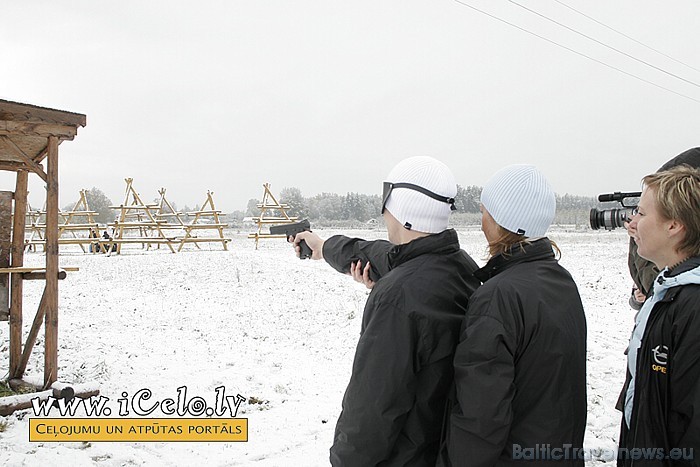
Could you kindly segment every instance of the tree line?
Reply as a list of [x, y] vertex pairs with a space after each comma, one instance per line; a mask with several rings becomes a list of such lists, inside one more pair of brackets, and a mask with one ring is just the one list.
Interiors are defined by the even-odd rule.
[[[313, 224], [322, 225], [366, 224], [381, 220], [381, 196], [349, 192], [344, 195], [333, 193], [323, 193], [308, 197], [304, 197], [300, 189], [295, 187], [286, 187], [279, 192], [278, 202], [290, 205], [287, 215], [308, 218]], [[589, 222], [589, 212], [592, 207], [605, 208], [615, 207], [614, 205], [598, 203], [595, 197], [589, 197], [566, 194], [557, 196], [557, 214], [554, 223], [580, 226]], [[455, 200], [456, 211], [452, 216], [452, 224], [457, 225], [479, 224], [480, 219], [480, 199], [482, 187], [473, 185], [467, 186], [458, 185]], [[230, 214], [229, 223], [240, 225], [245, 217], [254, 217], [260, 215], [260, 209], [256, 206], [261, 202], [257, 199], [250, 199], [245, 211], [236, 211]]]
[[[381, 196], [349, 192], [344, 195], [333, 193], [322, 193], [309, 197], [304, 197], [300, 189], [295, 187], [286, 187], [279, 192], [278, 202], [290, 205], [287, 215], [307, 218], [314, 224], [320, 226], [337, 226], [353, 225], [357, 226], [381, 222]], [[595, 197], [590, 197], [566, 194], [557, 196], [557, 212], [554, 224], [567, 225], [588, 225], [590, 208], [607, 209], [619, 206], [615, 203], [599, 203]], [[473, 185], [467, 186], [458, 185], [455, 200], [456, 211], [452, 216], [452, 225], [471, 225], [478, 224], [480, 220], [479, 207], [482, 187]], [[98, 188], [93, 186], [86, 194], [90, 209], [97, 212], [96, 221], [102, 224], [113, 222], [116, 211], [110, 208], [114, 203]], [[260, 210], [257, 206], [261, 200], [249, 199], [245, 210], [239, 210], [229, 213], [225, 219], [232, 227], [243, 227], [245, 217], [254, 217], [260, 215]], [[170, 203], [179, 212], [197, 211], [199, 207], [190, 208], [188, 205], [179, 210], [175, 203]], [[76, 203], [64, 207], [65, 212], [71, 210]]]

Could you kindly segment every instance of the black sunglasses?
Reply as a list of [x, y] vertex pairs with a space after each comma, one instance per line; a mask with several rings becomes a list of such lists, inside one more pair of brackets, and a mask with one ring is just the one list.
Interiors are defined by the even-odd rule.
[[386, 203], [392, 190], [398, 188], [405, 188], [417, 191], [433, 199], [450, 204], [450, 209], [455, 212], [456, 208], [454, 198], [447, 197], [439, 195], [424, 188], [410, 183], [401, 183], [383, 182], [382, 206], [381, 211], [382, 215], [384, 212], [386, 207]]

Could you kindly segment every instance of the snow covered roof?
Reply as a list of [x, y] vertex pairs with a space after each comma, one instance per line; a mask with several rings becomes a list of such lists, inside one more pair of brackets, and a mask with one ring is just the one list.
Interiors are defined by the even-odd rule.
[[77, 133], [77, 127], [86, 125], [86, 116], [81, 114], [9, 101], [0, 99], [0, 170], [16, 170], [22, 168], [33, 170], [32, 165], [40, 163], [46, 156], [46, 152], [48, 137], [53, 136], [57, 137], [59, 141], [72, 140]]

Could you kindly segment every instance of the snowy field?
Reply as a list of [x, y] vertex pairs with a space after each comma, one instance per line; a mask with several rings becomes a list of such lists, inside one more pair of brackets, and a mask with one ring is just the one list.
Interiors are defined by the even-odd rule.
[[[111, 401], [149, 387], [155, 400], [177, 397], [176, 388], [187, 385], [189, 397], [200, 396], [213, 403], [215, 387], [225, 386], [227, 395], [242, 394], [246, 399], [237, 416], [249, 418], [249, 443], [28, 443], [29, 409], [0, 419], [7, 424], [0, 434], [0, 465], [89, 465], [112, 466], [147, 465], [203, 465], [307, 466], [326, 465], [344, 390], [349, 376], [368, 290], [348, 277], [337, 273], [323, 262], [299, 261], [284, 240], [263, 240], [256, 252], [253, 241], [235, 232], [227, 253], [217, 244], [176, 254], [160, 250], [145, 252], [133, 246], [118, 257], [62, 251], [61, 266], [77, 266], [81, 269], [60, 283], [59, 336], [59, 380], [71, 383], [94, 382]], [[582, 296], [588, 320], [588, 422], [585, 447], [614, 449], [621, 415], [613, 408], [624, 377], [626, 345], [635, 313], [626, 305], [631, 283], [626, 267], [627, 233], [558, 230], [549, 235], [563, 251], [561, 263], [573, 274]], [[482, 265], [486, 254], [480, 230], [459, 230], [462, 247]], [[43, 284], [25, 281], [25, 335], [32, 320]], [[43, 337], [39, 337], [27, 374], [41, 379], [43, 368]], [[0, 322], [0, 372], [8, 372], [8, 325]], [[43, 264], [42, 253], [27, 253], [27, 266]], [[385, 237], [382, 231], [348, 232], [368, 239]], [[318, 231], [324, 238], [339, 232]]]

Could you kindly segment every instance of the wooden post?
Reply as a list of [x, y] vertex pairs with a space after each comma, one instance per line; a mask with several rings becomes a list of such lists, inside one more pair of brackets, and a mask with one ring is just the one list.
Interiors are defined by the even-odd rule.
[[57, 374], [58, 360], [57, 356], [58, 332], [58, 258], [59, 251], [58, 240], [58, 194], [59, 190], [58, 183], [58, 138], [51, 135], [48, 139], [47, 174], [46, 245], [46, 283], [45, 287], [46, 299], [45, 328], [45, 347], [44, 380], [45, 387], [48, 387], [59, 378]]
[[[21, 378], [23, 372], [19, 371], [22, 350], [23, 300], [23, 278], [21, 274], [14, 274], [11, 278], [10, 321], [10, 333], [9, 337], [10, 343], [10, 378]], [[23, 267], [25, 228], [25, 219], [27, 207], [27, 201], [28, 171], [19, 170], [17, 176], [15, 194], [14, 219], [11, 258], [11, 267]]]
[[[12, 204], [14, 193], [9, 191], [0, 191], [0, 268], [6, 268], [10, 266], [11, 235], [12, 223]], [[0, 274], [0, 320], [5, 321], [9, 320], [9, 286], [10, 288], [9, 274]]]

